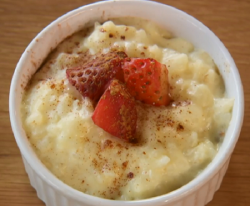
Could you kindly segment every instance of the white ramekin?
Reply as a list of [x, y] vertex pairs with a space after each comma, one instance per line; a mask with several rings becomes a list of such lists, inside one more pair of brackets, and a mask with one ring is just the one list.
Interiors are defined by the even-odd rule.
[[[244, 101], [242, 85], [238, 71], [232, 58], [228, 51], [219, 39], [215, 36], [213, 32], [196, 19], [181, 11], [172, 7], [158, 3], [149, 1], [130, 1], [123, 0], [119, 1], [104, 1], [81, 7], [64, 15], [49, 25], [39, 33], [26, 49], [22, 55], [16, 67], [11, 84], [9, 103], [10, 117], [12, 129], [23, 158], [24, 165], [32, 186], [36, 189], [38, 197], [45, 202], [47, 206], [91, 206], [95, 205], [112, 206], [146, 206], [150, 205], [159, 206], [165, 205], [172, 206], [202, 206], [211, 201], [215, 192], [219, 188], [224, 175], [227, 169], [231, 155], [239, 136], [243, 120], [244, 106]], [[171, 31], [174, 35], [182, 37], [193, 43], [195, 47], [203, 49], [209, 53], [217, 65], [224, 80], [228, 96], [235, 98], [231, 121], [223, 143], [214, 160], [208, 165], [206, 169], [193, 180], [184, 186], [168, 194], [144, 200], [136, 201], [118, 201], [108, 200], [88, 195], [78, 191], [65, 184], [54, 176], [40, 161], [32, 149], [22, 127], [20, 116], [20, 105], [24, 88], [31, 77], [39, 67], [48, 54], [53, 49], [64, 39], [81, 28], [96, 21], [103, 21], [113, 17], [125, 17], [130, 16], [139, 17], [151, 20]]]

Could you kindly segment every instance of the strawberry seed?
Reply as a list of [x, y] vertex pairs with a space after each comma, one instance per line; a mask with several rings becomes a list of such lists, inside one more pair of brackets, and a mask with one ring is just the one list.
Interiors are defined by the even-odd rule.
[[86, 70], [85, 74], [90, 75], [92, 73], [89, 69], [87, 70]]
[[80, 72], [76, 75], [79, 77], [81, 77], [83, 74], [83, 72]]

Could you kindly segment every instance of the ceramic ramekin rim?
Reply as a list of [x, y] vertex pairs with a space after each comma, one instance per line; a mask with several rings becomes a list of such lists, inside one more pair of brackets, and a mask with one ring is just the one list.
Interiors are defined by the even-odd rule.
[[[213, 176], [225, 162], [232, 152], [238, 139], [243, 121], [244, 109], [244, 100], [243, 89], [239, 73], [233, 60], [227, 49], [219, 39], [204, 25], [196, 19], [182, 11], [170, 6], [155, 2], [136, 0], [130, 2], [128, 0], [121, 0], [115, 3], [124, 2], [129, 2], [129, 3], [138, 2], [145, 4], [160, 4], [161, 6], [170, 7], [183, 14], [188, 15], [189, 20], [194, 22], [198, 25], [212, 33], [212, 34], [227, 58], [231, 66], [234, 78], [237, 83], [238, 98], [234, 101], [239, 101], [239, 105], [243, 105], [236, 110], [236, 124], [231, 135], [232, 137], [225, 147], [224, 151], [220, 151], [214, 159], [200, 175], [187, 184], [180, 188], [167, 194], [143, 200], [131, 201], [118, 201], [108, 200], [86, 194], [76, 190], [65, 184], [54, 176], [42, 163], [38, 158], [28, 143], [23, 141], [21, 121], [16, 110], [16, 89], [20, 72], [23, 67], [23, 63], [27, 57], [27, 52], [23, 53], [16, 67], [11, 84], [9, 98], [9, 106], [11, 125], [17, 143], [21, 151], [21, 153], [33, 169], [38, 173], [40, 177], [56, 190], [62, 192], [66, 196], [75, 199], [80, 202], [86, 201], [89, 204], [96, 204], [100, 203], [107, 205], [127, 205], [131, 204], [136, 205], [147, 205], [159, 202], [171, 202], [187, 195], [196, 189], [199, 188]], [[106, 1], [102, 2], [97, 2], [92, 4], [86, 5], [69, 12], [55, 20], [42, 30], [32, 41], [28, 46], [25, 51], [29, 50], [34, 46], [36, 38], [39, 38], [49, 29], [65, 19], [76, 14], [81, 10], [87, 9], [97, 5], [100, 6], [107, 3], [112, 3], [115, 1]]]

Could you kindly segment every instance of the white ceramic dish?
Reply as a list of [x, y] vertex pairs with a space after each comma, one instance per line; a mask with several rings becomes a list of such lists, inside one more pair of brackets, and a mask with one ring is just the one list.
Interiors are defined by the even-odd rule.
[[[106, 1], [84, 6], [66, 14], [55, 21], [42, 30], [26, 49], [16, 67], [11, 84], [9, 104], [11, 124], [16, 141], [20, 149], [24, 163], [27, 172], [32, 186], [36, 189], [38, 197], [45, 202], [47, 206], [92, 206], [96, 205], [111, 206], [146, 206], [150, 205], [159, 206], [165, 205], [172, 206], [202, 206], [211, 201], [216, 190], [218, 190], [229, 163], [230, 158], [240, 133], [244, 111], [244, 101], [242, 85], [238, 71], [232, 58], [226, 48], [216, 36], [205, 26], [196, 19], [181, 11], [169, 6], [149, 1], [122, 1]], [[168, 194], [149, 199], [137, 201], [113, 201], [91, 196], [78, 191], [70, 187], [59, 180], [45, 167], [37, 157], [31, 147], [21, 126], [20, 111], [20, 106], [23, 90], [30, 78], [39, 67], [50, 51], [54, 48], [65, 38], [88, 24], [97, 20], [102, 21], [106, 20], [111, 17], [124, 17], [129, 16], [139, 17], [151, 20], [171, 31], [174, 35], [182, 37], [193, 43], [195, 47], [201, 48], [208, 52], [218, 66], [225, 83], [226, 89], [228, 96], [235, 98], [232, 119], [227, 132], [223, 143], [218, 153], [214, 159], [202, 173], [193, 180], [184, 186]]]

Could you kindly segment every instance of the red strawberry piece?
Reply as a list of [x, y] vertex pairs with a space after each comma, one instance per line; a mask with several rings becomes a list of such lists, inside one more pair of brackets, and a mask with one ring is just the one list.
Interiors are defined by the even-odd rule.
[[131, 95], [136, 99], [142, 101], [143, 103], [150, 104], [156, 106], [167, 105], [170, 100], [169, 94], [168, 77], [168, 71], [165, 65], [160, 63], [155, 60], [150, 58], [146, 59], [134, 58], [125, 58], [123, 67], [124, 73], [124, 77], [127, 88]]
[[69, 81], [84, 97], [88, 97], [94, 101], [98, 101], [101, 96], [105, 90], [110, 80], [114, 78], [121, 79], [119, 80], [123, 81], [123, 72], [121, 68], [121, 63], [123, 59], [128, 56], [123, 52], [110, 52], [106, 54], [101, 54], [97, 55], [94, 59], [92, 59], [81, 66], [74, 68], [66, 70], [66, 74]]
[[136, 143], [135, 133], [136, 131], [137, 113], [135, 105], [135, 101], [133, 97], [129, 93], [126, 88], [124, 84], [117, 80], [111, 80], [110, 84], [100, 99], [96, 107], [92, 117], [93, 122], [104, 130], [112, 135], [129, 142]]

